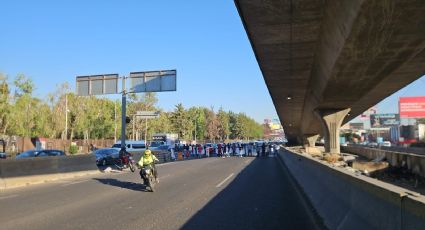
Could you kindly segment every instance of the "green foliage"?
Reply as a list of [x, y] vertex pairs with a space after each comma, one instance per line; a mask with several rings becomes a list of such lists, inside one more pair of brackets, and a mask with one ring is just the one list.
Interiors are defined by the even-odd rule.
[[73, 155], [74, 154], [78, 153], [78, 146], [76, 145], [71, 145], [69, 148], [69, 153]]
[[178, 134], [180, 139], [191, 139], [192, 124], [189, 118], [189, 114], [188, 113], [184, 108], [182, 104], [181, 103], [177, 105], [176, 104], [174, 112], [171, 115], [170, 119], [171, 119], [173, 133], [174, 132]]
[[[72, 93], [68, 83], [58, 85], [46, 99], [42, 100], [32, 96], [35, 86], [32, 79], [22, 74], [15, 77], [12, 87], [5, 75], [0, 74], [0, 135], [14, 135], [30, 137], [40, 137], [76, 139], [103, 139], [120, 138], [121, 120], [121, 101], [113, 101], [108, 99], [96, 97], [80, 97]], [[159, 118], [148, 120], [147, 133], [148, 141], [154, 133], [177, 133], [181, 139], [186, 140], [194, 139], [211, 141], [231, 139], [248, 139], [259, 138], [263, 136], [263, 127], [243, 113], [226, 112], [221, 107], [216, 113], [213, 108], [198, 107], [184, 108], [182, 104], [177, 104], [173, 112], [161, 112]], [[132, 116], [139, 111], [162, 111], [156, 105], [158, 101], [155, 93], [146, 93], [144, 94], [130, 94], [127, 106], [127, 115], [132, 117], [132, 122], [126, 126], [128, 138], [144, 138], [146, 127], [146, 121]], [[15, 89], [13, 94], [9, 91]]]

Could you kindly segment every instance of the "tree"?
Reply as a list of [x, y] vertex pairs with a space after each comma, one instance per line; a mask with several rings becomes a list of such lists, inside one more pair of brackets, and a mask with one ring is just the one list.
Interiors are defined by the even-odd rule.
[[205, 110], [206, 124], [207, 124], [206, 129], [206, 137], [207, 139], [215, 142], [216, 139], [219, 138], [219, 130], [218, 125], [219, 127], [219, 122], [216, 115], [213, 110], [213, 108], [210, 109], [212, 110], [207, 109]]
[[177, 133], [178, 134], [180, 139], [190, 139], [190, 134], [192, 129], [192, 125], [187, 113], [181, 103], [179, 103], [179, 104], [175, 106], [175, 110], [174, 111], [171, 115], [171, 121], [173, 129], [173, 131]]
[[36, 119], [37, 110], [36, 110], [39, 100], [32, 98], [32, 93], [35, 87], [33, 82], [31, 78], [29, 78], [22, 74], [18, 74], [15, 79], [14, 82], [15, 87], [14, 104], [11, 108], [11, 114], [14, 114], [11, 117], [11, 123], [12, 133], [22, 136], [31, 137], [32, 135], [32, 130], [34, 126], [34, 119]]
[[0, 74], [0, 134], [1, 134], [5, 135], [7, 131], [9, 123], [10, 117], [10, 105], [9, 100], [10, 96], [9, 95], [10, 91], [9, 90], [9, 86], [7, 82], [7, 78], [4, 74]]
[[14, 82], [14, 84], [16, 88], [15, 92], [15, 96], [19, 97], [23, 95], [30, 95], [32, 94], [34, 89], [35, 89], [35, 86], [31, 78], [27, 77], [23, 74], [18, 74], [15, 79]]
[[219, 134], [220, 140], [223, 140], [228, 139], [229, 135], [230, 135], [229, 116], [222, 108], [220, 108], [217, 115], [218, 123]]
[[190, 119], [192, 124], [193, 124], [193, 128], [192, 132], [193, 138], [194, 140], [196, 136], [197, 141], [198, 140], [203, 140], [205, 139], [206, 127], [206, 120], [204, 110], [206, 108], [198, 107], [192, 107], [188, 109], [189, 119]]

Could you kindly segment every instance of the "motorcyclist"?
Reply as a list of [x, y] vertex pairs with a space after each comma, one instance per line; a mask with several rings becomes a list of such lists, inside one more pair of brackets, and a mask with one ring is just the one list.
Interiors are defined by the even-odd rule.
[[147, 149], [142, 156], [139, 161], [138, 164], [141, 169], [140, 171], [140, 175], [141, 177], [144, 181], [145, 182], [147, 178], [144, 178], [143, 173], [143, 166], [151, 165], [149, 166], [153, 169], [153, 173], [157, 183], [159, 183], [159, 181], [157, 175], [157, 171], [155, 165], [155, 161], [159, 161], [156, 157], [156, 156], [152, 154], [151, 150]]
[[128, 151], [127, 152], [125, 148], [122, 148], [119, 152], [119, 158], [124, 166], [124, 164], [128, 164], [129, 159], [132, 155]]

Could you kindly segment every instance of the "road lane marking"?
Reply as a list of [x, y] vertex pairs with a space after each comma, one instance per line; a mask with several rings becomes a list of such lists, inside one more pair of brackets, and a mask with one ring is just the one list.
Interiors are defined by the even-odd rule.
[[0, 197], [0, 200], [11, 198], [17, 197], [20, 195], [10, 195], [8, 196]]
[[156, 164], [157, 167], [164, 166], [171, 164], [177, 163], [175, 162], [166, 162], [168, 163]]
[[219, 188], [220, 187], [228, 180], [235, 174], [233, 173], [231, 173], [231, 174], [216, 186], [216, 188]]
[[69, 183], [68, 183], [60, 186], [65, 187], [72, 185], [81, 183], [89, 181], [90, 180], [83, 180], [81, 181], [77, 181]]

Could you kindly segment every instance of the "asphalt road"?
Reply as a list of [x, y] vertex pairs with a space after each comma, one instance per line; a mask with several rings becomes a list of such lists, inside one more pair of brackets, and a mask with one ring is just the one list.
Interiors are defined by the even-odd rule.
[[100, 174], [96, 176], [78, 178], [0, 192], [0, 229], [162, 229], [315, 229], [317, 226], [313, 216], [291, 184], [287, 175], [276, 158], [235, 158], [212, 158], [171, 163], [158, 166], [160, 182], [155, 193], [148, 192], [142, 184], [138, 174], [129, 172]]

